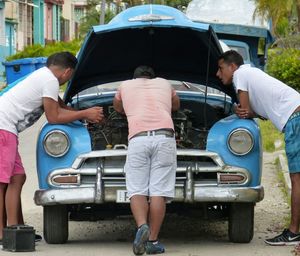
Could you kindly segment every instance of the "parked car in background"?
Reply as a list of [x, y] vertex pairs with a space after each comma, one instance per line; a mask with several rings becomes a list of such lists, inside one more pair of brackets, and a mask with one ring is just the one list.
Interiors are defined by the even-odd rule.
[[243, 58], [245, 64], [249, 64], [252, 66], [254, 66], [253, 62], [251, 59], [250, 51], [249, 47], [247, 43], [241, 41], [231, 40], [220, 40], [220, 42], [222, 42], [226, 44], [230, 50], [234, 50], [238, 52]]
[[184, 214], [196, 209], [200, 218], [220, 217], [228, 219], [229, 240], [233, 242], [250, 242], [253, 236], [254, 207], [264, 196], [261, 180], [262, 153], [259, 128], [255, 120], [242, 120], [232, 113], [232, 104], [237, 100], [233, 89], [222, 86], [216, 75], [218, 58], [222, 51], [221, 45], [213, 30], [209, 25], [191, 21], [182, 12], [170, 7], [158, 5], [142, 5], [125, 10], [113, 19], [109, 24], [94, 26], [88, 35], [78, 55], [78, 63], [75, 73], [66, 90], [64, 97], [64, 102], [79, 110], [94, 106], [103, 106], [106, 118], [102, 124], [90, 124], [84, 120], [62, 125], [51, 125], [46, 122], [39, 134], [37, 145], [37, 168], [39, 187], [34, 196], [35, 203], [43, 207], [44, 235], [46, 242], [51, 244], [68, 242], [68, 218], [74, 220], [111, 218], [124, 214], [131, 214], [126, 193], [124, 166], [127, 152], [128, 127], [126, 117], [116, 112], [112, 106], [113, 99], [120, 82], [132, 78], [134, 69], [140, 65], [148, 65], [153, 67], [157, 76], [170, 80], [181, 100], [181, 109], [173, 113], [177, 146], [177, 162], [175, 198], [167, 207], [168, 212]]
[[231, 48], [241, 53], [244, 58], [245, 62], [261, 69], [264, 70], [267, 58], [267, 51], [269, 46], [274, 40], [270, 31], [271, 23], [258, 13], [256, 11], [256, 6], [255, 1], [249, 0], [238, 1], [234, 0], [226, 0], [228, 1], [218, 0], [211, 1], [203, 0], [193, 0], [189, 2], [186, 12], [187, 15], [191, 20], [211, 25], [216, 33], [219, 39], [223, 41]]

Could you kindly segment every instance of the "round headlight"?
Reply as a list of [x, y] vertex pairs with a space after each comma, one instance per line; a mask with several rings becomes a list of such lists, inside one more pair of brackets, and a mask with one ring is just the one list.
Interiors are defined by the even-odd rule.
[[228, 146], [231, 152], [237, 155], [244, 155], [250, 152], [254, 145], [254, 142], [252, 134], [247, 130], [245, 129], [236, 129], [238, 130], [234, 130], [229, 136], [228, 141]]
[[46, 136], [44, 140], [44, 148], [46, 152], [50, 155], [54, 157], [60, 157], [66, 154], [69, 149], [70, 145], [69, 139], [67, 135], [63, 132], [59, 130], [56, 130], [49, 132]]

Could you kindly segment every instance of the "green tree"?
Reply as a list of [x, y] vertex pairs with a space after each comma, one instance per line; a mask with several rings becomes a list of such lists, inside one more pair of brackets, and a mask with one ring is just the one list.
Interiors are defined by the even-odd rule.
[[174, 7], [180, 9], [185, 8], [183, 7], [187, 7], [188, 3], [192, 1], [190, 0], [153, 0], [153, 3], [158, 4], [162, 4]]
[[[100, 24], [101, 20], [104, 16], [105, 18], [103, 23], [107, 23], [117, 14], [105, 9], [104, 11], [104, 6], [102, 0], [87, 0], [87, 4], [86, 15], [81, 19], [79, 30], [79, 34], [80, 38], [83, 38], [91, 28], [92, 26]], [[156, 4], [163, 4], [177, 8], [183, 10], [191, 0], [122, 0], [105, 0], [108, 6], [113, 3], [117, 5], [117, 7], [121, 5], [121, 3], [126, 3], [130, 7], [143, 4], [147, 4], [151, 3]], [[103, 10], [105, 13], [105, 15], [103, 14]], [[121, 8], [116, 8], [119, 10]]]
[[295, 0], [296, 4], [296, 11], [298, 19], [297, 25], [298, 31], [299, 33], [300, 31], [300, 0]]
[[[272, 20], [272, 31], [275, 35], [280, 36], [286, 36], [290, 32], [294, 32], [295, 29], [298, 33], [300, 30], [300, 0], [283, 0], [285, 1], [279, 0], [254, 0], [256, 4], [256, 10], [255, 14], [262, 15], [264, 18]], [[293, 29], [293, 19], [296, 18], [296, 25]]]
[[125, 1], [120, 1], [126, 3], [127, 3], [129, 7], [130, 7], [143, 4], [146, 2], [142, 0], [123, 0]]
[[[91, 28], [93, 26], [98, 25], [100, 24], [101, 8], [100, 9], [101, 2], [98, 1], [100, 0], [88, 0], [87, 3], [86, 15], [81, 19], [79, 29], [79, 34], [80, 38], [83, 38]], [[107, 23], [113, 18], [114, 14], [110, 11], [106, 11], [105, 16], [105, 23]]]

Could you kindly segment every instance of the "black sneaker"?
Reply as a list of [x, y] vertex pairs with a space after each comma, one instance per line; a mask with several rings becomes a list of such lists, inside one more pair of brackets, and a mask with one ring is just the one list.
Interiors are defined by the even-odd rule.
[[145, 250], [145, 245], [148, 239], [150, 234], [149, 227], [147, 224], [143, 224], [143, 225], [139, 227], [136, 233], [136, 235], [133, 244], [133, 251], [135, 255], [140, 255], [144, 254], [146, 249]]
[[300, 233], [296, 234], [290, 231], [288, 230], [290, 229], [284, 229], [284, 231], [279, 235], [273, 238], [267, 239], [266, 238], [265, 243], [269, 244], [270, 245], [295, 245], [299, 243], [300, 241]]

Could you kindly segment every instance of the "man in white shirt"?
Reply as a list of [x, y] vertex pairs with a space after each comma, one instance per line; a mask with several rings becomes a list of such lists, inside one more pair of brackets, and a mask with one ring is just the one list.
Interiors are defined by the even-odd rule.
[[273, 238], [264, 240], [268, 245], [287, 245], [296, 244], [300, 242], [299, 226], [300, 222], [300, 128], [300, 95], [297, 91], [278, 80], [268, 75], [258, 68], [250, 67], [250, 65], [244, 65], [242, 57], [235, 51], [230, 50], [224, 53], [219, 57], [217, 76], [221, 80], [224, 85], [233, 85], [239, 98], [239, 104], [236, 108], [236, 114], [241, 118], [250, 118], [259, 117], [265, 119], [269, 119], [275, 125], [277, 129], [285, 133], [285, 138], [286, 150], [292, 187], [291, 196], [291, 221], [288, 229], [286, 229], [279, 235]]
[[68, 52], [60, 52], [49, 56], [47, 60], [46, 66], [35, 71], [0, 97], [0, 240], [1, 242], [3, 228], [7, 225], [24, 224], [21, 206], [21, 190], [26, 178], [24, 168], [18, 150], [18, 133], [22, 131], [34, 123], [44, 112], [49, 123], [58, 124], [71, 122], [75, 120], [82, 119], [92, 122], [100, 122], [103, 118], [103, 112], [102, 108], [98, 107], [77, 111], [65, 105], [59, 96], [59, 87], [68, 81], [71, 77], [77, 63], [76, 57]]

